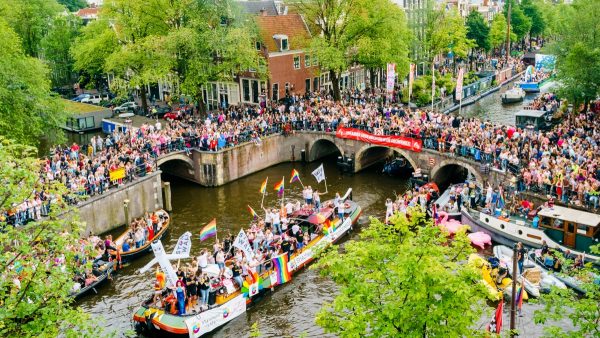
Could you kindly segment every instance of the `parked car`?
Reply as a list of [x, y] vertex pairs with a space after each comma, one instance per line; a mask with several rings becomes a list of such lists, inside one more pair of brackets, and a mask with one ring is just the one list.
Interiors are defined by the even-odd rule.
[[119, 114], [117, 113], [133, 112], [139, 108], [139, 107], [136, 102], [130, 101], [132, 102], [126, 102], [115, 108], [114, 109], [114, 113]]
[[109, 100], [109, 99], [108, 95], [93, 94], [88, 97], [82, 99], [81, 102], [84, 103], [99, 105], [101, 101], [105, 101]]
[[181, 111], [171, 111], [173, 112], [169, 112], [164, 115], [164, 119], [173, 120], [181, 120], [183, 117], [183, 113], [182, 115]]
[[79, 95], [74, 98], [70, 99], [75, 102], [80, 102], [84, 99], [88, 98], [92, 95], [90, 94], [84, 93]]
[[170, 113], [171, 111], [170, 107], [165, 107], [155, 106], [151, 108], [150, 107], [150, 111], [146, 116], [150, 118], [164, 118], [166, 114]]

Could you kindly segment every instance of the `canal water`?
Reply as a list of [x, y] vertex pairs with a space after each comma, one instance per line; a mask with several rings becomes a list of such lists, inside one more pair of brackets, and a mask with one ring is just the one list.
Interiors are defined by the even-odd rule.
[[[343, 195], [349, 187], [353, 189], [353, 197], [364, 209], [358, 225], [348, 238], [356, 238], [362, 227], [368, 224], [370, 216], [383, 218], [385, 210], [385, 199], [406, 190], [409, 182], [406, 178], [392, 177], [382, 174], [382, 165], [376, 165], [366, 169], [355, 175], [342, 175], [335, 166], [335, 157], [331, 157], [308, 164], [298, 162], [278, 165], [248, 176], [223, 186], [214, 188], [205, 188], [189, 182], [166, 176], [162, 178], [171, 182], [173, 211], [170, 231], [163, 239], [164, 248], [169, 252], [173, 249], [179, 236], [189, 230], [193, 235], [192, 255], [197, 255], [201, 249], [211, 247], [214, 239], [201, 242], [198, 238], [198, 234], [204, 224], [216, 217], [219, 238], [229, 233], [236, 234], [240, 228], [248, 226], [252, 218], [247, 209], [248, 204], [260, 214], [261, 195], [258, 191], [263, 180], [268, 177], [268, 187], [264, 205], [273, 206], [278, 199], [272, 185], [285, 176], [286, 197], [301, 199], [301, 187], [299, 183], [288, 184], [292, 169], [298, 170], [303, 183], [321, 191], [325, 190], [324, 183], [318, 184], [310, 173], [323, 162], [327, 179], [328, 194], [323, 196], [322, 200], [333, 198], [336, 191]], [[296, 337], [304, 333], [309, 337], [325, 337], [323, 330], [314, 323], [314, 317], [324, 302], [332, 300], [336, 292], [336, 285], [327, 278], [322, 278], [316, 270], [305, 269], [274, 293], [267, 296], [237, 319], [213, 333], [213, 337], [248, 337], [250, 325], [257, 323], [263, 337]], [[153, 273], [140, 274], [136, 271], [153, 258], [151, 253], [131, 263], [116, 273], [112, 281], [98, 290], [98, 294], [86, 297], [78, 304], [95, 318], [104, 320], [108, 329], [117, 331], [120, 336], [132, 333], [132, 314], [139, 304], [153, 293]], [[499, 122], [514, 123], [514, 112], [523, 105], [503, 106], [500, 101], [500, 91], [462, 110], [464, 116], [474, 116]], [[542, 335], [539, 328], [529, 328], [528, 337]], [[529, 323], [533, 312], [525, 308], [525, 315]], [[527, 96], [525, 104], [536, 96]], [[118, 234], [124, 229], [117, 229], [113, 233]]]

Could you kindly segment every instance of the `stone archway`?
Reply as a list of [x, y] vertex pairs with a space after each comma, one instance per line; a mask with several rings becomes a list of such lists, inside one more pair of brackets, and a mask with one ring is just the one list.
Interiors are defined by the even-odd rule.
[[342, 147], [341, 147], [335, 143], [335, 138], [330, 139], [328, 138], [321, 138], [312, 142], [309, 146], [308, 158], [306, 159], [310, 162], [314, 161], [320, 158], [333, 154], [338, 153], [343, 156], [344, 154]]
[[195, 168], [193, 160], [183, 152], [167, 154], [158, 158], [156, 162], [156, 166], [160, 168], [162, 172], [186, 179], [190, 180], [195, 181]]
[[366, 144], [360, 148], [356, 154], [355, 159], [355, 172], [357, 172], [395, 153], [399, 154], [402, 157], [407, 160], [410, 165], [413, 169], [418, 168], [417, 162], [413, 159], [409, 152], [402, 149], [383, 146], [374, 145], [370, 144]]
[[[473, 175], [477, 183], [483, 185], [484, 181], [483, 177], [479, 171], [469, 163], [466, 163], [456, 159], [446, 159], [438, 164], [431, 170], [430, 175], [430, 179], [435, 182], [439, 184], [445, 181], [453, 181], [452, 177], [449, 179], [442, 177], [443, 174], [457, 175], [456, 168], [463, 168], [467, 173], [464, 178], [469, 174]], [[458, 181], [453, 183], [459, 183]]]

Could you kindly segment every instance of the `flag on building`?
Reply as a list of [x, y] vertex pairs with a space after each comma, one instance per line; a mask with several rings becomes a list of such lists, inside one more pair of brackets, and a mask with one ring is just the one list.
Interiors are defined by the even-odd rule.
[[211, 237], [215, 237], [217, 232], [216, 225], [216, 218], [211, 221], [204, 227], [200, 233], [200, 240], [203, 241]]
[[502, 300], [499, 303], [494, 315], [494, 316], [491, 321], [488, 325], [486, 329], [487, 332], [494, 332], [498, 335], [501, 331], [503, 317], [502, 319], [503, 308], [504, 304]]
[[282, 180], [276, 184], [275, 183], [274, 190], [277, 191], [278, 195], [281, 195], [283, 193], [284, 189], [284, 178], [282, 178]]
[[459, 70], [457, 80], [455, 92], [455, 99], [457, 100], [461, 100], [462, 98], [463, 85], [464, 73], [464, 68], [461, 67]]
[[261, 185], [260, 192], [261, 194], [265, 194], [267, 187], [268, 176], [263, 182]]
[[277, 280], [277, 285], [285, 283], [291, 280], [291, 275], [288, 269], [288, 257], [287, 252], [277, 257], [272, 259], [273, 265]]
[[299, 175], [299, 174], [296, 169], [293, 169], [291, 175], [290, 182], [289, 180], [290, 185], [292, 183], [300, 180]]
[[257, 218], [259, 218], [259, 216], [251, 206], [247, 205], [247, 208], [248, 210], [256, 221]]
[[321, 164], [318, 168], [313, 171], [312, 174], [316, 179], [318, 183], [319, 183], [325, 179], [323, 164]]

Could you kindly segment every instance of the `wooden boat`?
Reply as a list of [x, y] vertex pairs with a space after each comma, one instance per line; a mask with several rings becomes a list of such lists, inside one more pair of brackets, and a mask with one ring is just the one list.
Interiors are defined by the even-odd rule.
[[502, 94], [501, 95], [501, 100], [503, 104], [520, 102], [524, 100], [526, 94], [524, 90], [518, 87], [514, 87], [514, 88], [508, 90]]
[[519, 276], [515, 275], [513, 268], [513, 250], [506, 246], [502, 245], [498, 245], [493, 248], [494, 255], [507, 267], [508, 271], [512, 278], [517, 278], [524, 277], [522, 279], [525, 289], [530, 296], [539, 297], [542, 292], [549, 292], [552, 287], [557, 287], [562, 289], [566, 289], [566, 285], [561, 281], [541, 268], [537, 263], [526, 258], [523, 265], [523, 273]]
[[[132, 247], [128, 252], [122, 252], [122, 246], [124, 242], [128, 237], [129, 231], [129, 226], [114, 242], [116, 246], [120, 251], [120, 256], [121, 262], [128, 262], [133, 260], [143, 255], [152, 251], [151, 247], [150, 245], [152, 241], [146, 241], [143, 245], [138, 248]], [[153, 240], [158, 240], [162, 238], [167, 232], [169, 228], [170, 222], [170, 217], [168, 213], [164, 210], [160, 209], [155, 212], [159, 217], [159, 223], [163, 223], [161, 227], [157, 234], [155, 234]], [[110, 254], [116, 259], [118, 259], [117, 253], [110, 249]]]
[[97, 288], [106, 282], [109, 278], [109, 276], [113, 271], [115, 263], [114, 260], [110, 262], [104, 262], [98, 267], [98, 271], [99, 275], [96, 276], [97, 280], [91, 284], [78, 290], [75, 292], [71, 292], [70, 296], [76, 299], [80, 298], [92, 292], [97, 293]]
[[494, 216], [471, 209], [462, 208], [462, 223], [469, 225], [472, 231], [482, 231], [489, 234], [494, 242], [511, 247], [517, 242], [522, 242], [525, 246], [533, 248], [541, 248], [543, 240], [552, 249], [564, 251], [570, 250], [573, 255], [583, 254], [586, 261], [591, 261], [596, 264], [600, 264], [600, 256], [590, 253], [590, 247], [598, 243], [600, 239], [600, 215], [555, 205], [551, 208], [542, 208], [536, 215], [536, 221], [532, 221], [518, 217], [505, 218], [500, 216]]
[[[554, 271], [548, 268], [544, 263], [541, 256], [541, 250], [539, 249], [529, 251], [529, 258], [534, 261], [543, 269], [544, 269], [561, 281], [568, 287], [580, 294], [586, 294], [586, 290], [584, 290], [582, 286], [583, 282], [581, 280], [579, 276], [572, 276], [567, 274], [563, 272]], [[591, 274], [590, 278], [600, 281], [600, 276], [596, 274]]]
[[[246, 307], [258, 301], [259, 296], [278, 288], [277, 279], [273, 280], [275, 272], [267, 268], [263, 262], [265, 272], [259, 275], [258, 283], [258, 290], [252, 297], [249, 293], [244, 293], [239, 289], [232, 292], [216, 293], [214, 305], [199, 313], [180, 315], [167, 313], [164, 308], [155, 306], [152, 296], [138, 308], [133, 315], [136, 329], [146, 332], [152, 336], [183, 336], [196, 338], [207, 334], [224, 325], [246, 311]], [[350, 232], [357, 222], [362, 211], [360, 205], [346, 198], [351, 198], [351, 188], [342, 199], [345, 203], [346, 217], [343, 221], [336, 217], [333, 221], [333, 229], [327, 234], [321, 234], [312, 239], [308, 245], [299, 251], [291, 254], [288, 264], [288, 272], [292, 275], [296, 274], [315, 259], [318, 251], [337, 242], [345, 235]], [[322, 205], [327, 205], [333, 201], [326, 201]], [[164, 292], [169, 293], [166, 289]]]

